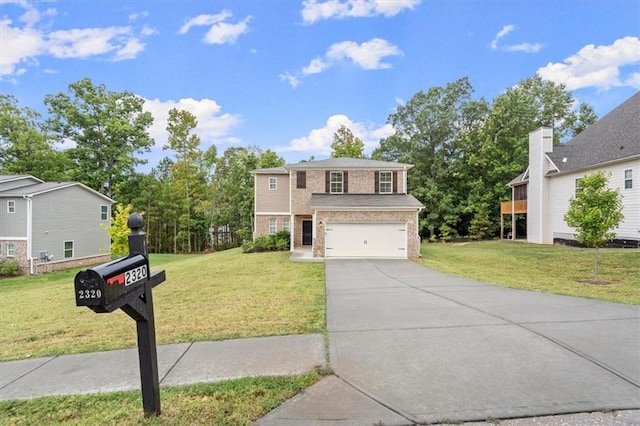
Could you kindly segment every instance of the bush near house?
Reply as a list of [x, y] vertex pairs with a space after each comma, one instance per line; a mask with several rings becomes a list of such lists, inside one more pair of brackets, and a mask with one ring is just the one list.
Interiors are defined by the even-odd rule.
[[16, 260], [10, 259], [2, 259], [0, 262], [0, 276], [16, 276], [20, 274], [19, 264]]
[[245, 241], [242, 245], [242, 252], [247, 253], [273, 251], [287, 251], [290, 247], [290, 232], [286, 231], [279, 231], [278, 233], [262, 236], [257, 238], [252, 241]]

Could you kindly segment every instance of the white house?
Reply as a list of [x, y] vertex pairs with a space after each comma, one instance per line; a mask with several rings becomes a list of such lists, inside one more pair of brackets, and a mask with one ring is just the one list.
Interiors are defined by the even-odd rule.
[[[640, 91], [629, 99], [565, 144], [554, 147], [552, 129], [542, 128], [529, 134], [529, 165], [525, 172], [509, 183], [512, 188], [512, 202], [502, 203], [501, 214], [512, 215], [515, 223], [516, 214], [526, 213], [527, 242], [545, 244], [575, 241], [575, 231], [565, 223], [564, 216], [568, 209], [570, 199], [574, 197], [581, 177], [599, 171], [609, 172], [609, 187], [619, 190], [622, 197], [624, 219], [616, 230], [615, 246], [640, 247]], [[514, 231], [512, 238], [517, 238]]]

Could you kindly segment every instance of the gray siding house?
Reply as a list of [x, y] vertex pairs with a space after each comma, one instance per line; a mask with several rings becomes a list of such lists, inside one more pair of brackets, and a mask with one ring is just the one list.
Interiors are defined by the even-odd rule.
[[0, 259], [12, 258], [19, 262], [21, 272], [34, 274], [66, 268], [103, 262], [110, 260], [110, 238], [108, 232], [100, 225], [109, 226], [111, 218], [111, 206], [114, 201], [107, 197], [78, 182], [46, 182], [29, 175], [0, 175]]

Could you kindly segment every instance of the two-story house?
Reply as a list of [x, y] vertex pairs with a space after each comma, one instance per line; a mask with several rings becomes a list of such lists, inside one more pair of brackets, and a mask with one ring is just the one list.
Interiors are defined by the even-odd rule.
[[0, 175], [0, 258], [9, 258], [17, 261], [23, 273], [39, 273], [77, 266], [104, 262], [110, 260], [110, 237], [104, 226], [109, 227], [111, 219], [111, 207], [113, 200], [78, 182], [46, 182], [29, 175]]
[[285, 230], [291, 231], [291, 251], [303, 248], [310, 248], [314, 258], [340, 258], [359, 257], [392, 258], [418, 258], [420, 251], [420, 239], [418, 231], [418, 213], [424, 206], [415, 198], [407, 192], [407, 172], [413, 165], [364, 159], [342, 158], [334, 158], [325, 160], [289, 164], [284, 167], [254, 170], [255, 190], [255, 204], [254, 237]]
[[[564, 220], [571, 199], [580, 189], [580, 181], [585, 175], [600, 171], [610, 174], [609, 185], [612, 189], [618, 189], [622, 197], [624, 219], [616, 229], [615, 246], [640, 247], [640, 143], [640, 91], [626, 101], [563, 145], [553, 147], [553, 133], [551, 128], [542, 128], [529, 134], [529, 164], [526, 171], [508, 183], [512, 189], [512, 201], [501, 203], [501, 215], [511, 215], [514, 223], [518, 214], [526, 216], [527, 241], [540, 244], [575, 243], [575, 230], [569, 227]], [[517, 238], [514, 232], [512, 238]]]

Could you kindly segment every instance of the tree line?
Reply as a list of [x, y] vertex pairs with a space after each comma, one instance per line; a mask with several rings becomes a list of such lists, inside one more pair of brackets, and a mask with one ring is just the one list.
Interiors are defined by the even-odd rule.
[[[196, 132], [197, 119], [187, 111], [174, 109], [169, 112], [165, 149], [174, 155], [163, 158], [148, 174], [136, 170], [154, 143], [148, 132], [154, 117], [143, 109], [144, 99], [128, 91], [113, 92], [87, 78], [70, 84], [68, 92], [48, 95], [43, 99], [49, 115], [45, 118], [29, 107], [21, 107], [14, 96], [0, 94], [0, 174], [31, 174], [46, 181], [73, 180], [81, 182], [125, 206], [132, 205], [135, 210], [144, 212], [150, 250], [157, 252], [188, 253], [206, 250], [221, 243], [217, 235], [235, 235], [234, 239], [221, 244], [234, 245], [251, 238], [253, 223], [253, 181], [251, 169], [284, 166], [284, 160], [271, 150], [264, 151], [254, 146], [232, 147], [219, 154], [214, 145], [203, 151]], [[510, 199], [507, 183], [527, 167], [528, 133], [542, 126], [554, 128], [556, 143], [578, 133], [597, 119], [590, 105], [578, 105], [565, 87], [533, 76], [508, 89], [490, 102], [482, 98], [474, 100], [472, 86], [467, 77], [419, 92], [389, 116], [388, 121], [396, 129], [394, 134], [382, 140], [370, 156], [374, 159], [415, 164], [409, 175], [409, 191], [426, 206], [420, 217], [420, 233], [424, 239], [447, 240], [459, 237], [483, 238], [495, 234], [499, 223], [499, 202]], [[364, 157], [364, 144], [344, 126], [333, 135], [332, 156]]]

